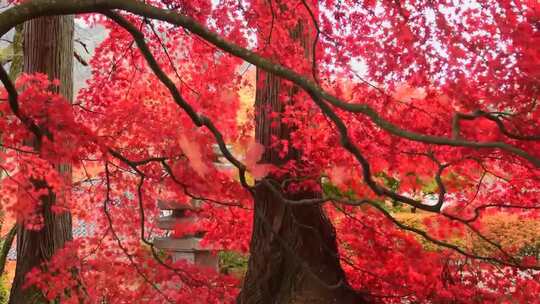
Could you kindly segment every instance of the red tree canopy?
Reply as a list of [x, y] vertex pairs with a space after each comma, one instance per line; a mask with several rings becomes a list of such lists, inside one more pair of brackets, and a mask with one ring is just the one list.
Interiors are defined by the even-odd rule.
[[[277, 192], [317, 189], [325, 193], [321, 200], [286, 201], [290, 204], [324, 204], [336, 228], [342, 265], [353, 287], [370, 295], [375, 302], [396, 303], [505, 302], [536, 303], [539, 288], [540, 107], [537, 103], [540, 87], [540, 3], [536, 1], [333, 1], [215, 1], [203, 0], [101, 1], [79, 0], [64, 3], [52, 1], [25, 1], [0, 14], [0, 34], [35, 16], [63, 13], [78, 14], [81, 23], [104, 26], [109, 33], [90, 61], [92, 76], [71, 106], [49, 89], [57, 83], [41, 75], [24, 75], [12, 83], [2, 68], [0, 74], [4, 89], [0, 90], [1, 164], [5, 177], [0, 181], [1, 208], [39, 230], [39, 197], [45, 189], [34, 189], [31, 179], [45, 179], [52, 191], [72, 194], [55, 206], [59, 212], [70, 210], [78, 220], [94, 223], [93, 234], [75, 240], [52, 260], [46, 271], [36, 270], [28, 279], [42, 288], [48, 297], [78, 303], [81, 293], [90, 304], [105, 299], [111, 303], [231, 303], [239, 288], [237, 279], [181, 262], [172, 263], [152, 246], [159, 198], [179, 201], [202, 200], [197, 227], [179, 227], [178, 234], [203, 227], [207, 247], [248, 254], [252, 212], [251, 190], [267, 176], [291, 175], [290, 182], [273, 186]], [[279, 93], [286, 110], [272, 116], [295, 129], [290, 140], [275, 140], [272, 147], [286, 154], [291, 147], [302, 152], [302, 162], [289, 162], [278, 168], [257, 163], [263, 150], [253, 141], [253, 111], [249, 92], [265, 80], [251, 77], [256, 67], [284, 78], [285, 85], [299, 88], [291, 103], [290, 89]], [[69, 159], [77, 173], [74, 182], [61, 180], [53, 165]], [[236, 170], [221, 170], [214, 165], [216, 145]], [[39, 153], [24, 146], [22, 140], [32, 135], [40, 139]], [[296, 30], [306, 31], [311, 40], [307, 46], [290, 34]], [[63, 293], [76, 285], [80, 293]]]

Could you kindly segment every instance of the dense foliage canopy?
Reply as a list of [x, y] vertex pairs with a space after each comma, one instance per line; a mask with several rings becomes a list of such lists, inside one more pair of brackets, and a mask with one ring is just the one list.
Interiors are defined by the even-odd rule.
[[[46, 191], [71, 194], [54, 205], [58, 212], [69, 210], [77, 220], [95, 223], [94, 234], [70, 242], [44, 269], [37, 269], [28, 278], [29, 284], [37, 284], [50, 299], [61, 298], [62, 303], [95, 302], [105, 299], [111, 303], [232, 303], [241, 286], [238, 277], [221, 274], [183, 262], [173, 263], [152, 245], [152, 238], [161, 233], [155, 226], [158, 199], [186, 202], [194, 198], [203, 201], [196, 227], [178, 226], [177, 235], [204, 228], [207, 247], [248, 255], [253, 212], [252, 190], [262, 183], [270, 184], [277, 193], [313, 189], [324, 192], [322, 199], [294, 201], [281, 197], [288, 204], [323, 204], [336, 229], [341, 263], [352, 287], [369, 295], [374, 302], [397, 303], [536, 303], [540, 289], [540, 212], [540, 46], [540, 3], [535, 0], [466, 1], [278, 0], [106, 0], [41, 1], [19, 2], [0, 15], [0, 36], [17, 24], [39, 16], [55, 14], [77, 14], [80, 23], [105, 26], [109, 34], [89, 62], [93, 76], [71, 105], [48, 89], [58, 84], [41, 74], [23, 75], [12, 83], [2, 67], [0, 77], [4, 87], [0, 91], [1, 169], [6, 177], [0, 181], [1, 209], [33, 228], [40, 229], [40, 196]], [[258, 163], [263, 149], [253, 138], [253, 93], [261, 80], [253, 77], [256, 67], [284, 78], [284, 86], [297, 87], [298, 93], [280, 92], [286, 110], [271, 116], [294, 129], [290, 140], [275, 140], [273, 148], [286, 154], [289, 149], [301, 150], [302, 162], [291, 161], [279, 167]], [[72, 182], [62, 180], [53, 165], [69, 160], [77, 176]], [[216, 144], [235, 170], [222, 170], [214, 165]], [[309, 46], [292, 36], [291, 29], [301, 27], [308, 33]], [[31, 134], [39, 139], [38, 153], [22, 144]], [[30, 180], [45, 179], [49, 188], [36, 189]], [[270, 177], [289, 176], [287, 183], [275, 184]]]

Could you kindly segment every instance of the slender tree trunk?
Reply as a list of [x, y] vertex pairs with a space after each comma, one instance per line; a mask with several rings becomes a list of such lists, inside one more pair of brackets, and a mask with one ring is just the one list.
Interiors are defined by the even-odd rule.
[[[367, 302], [363, 296], [353, 290], [348, 283], [340, 264], [335, 232], [334, 228], [320, 205], [302, 206], [286, 205], [267, 188], [260, 186], [255, 193], [255, 211], [248, 269], [241, 292], [236, 302], [243, 304], [276, 303], [282, 304], [297, 303], [323, 304], [334, 303], [346, 304]], [[291, 148], [289, 154], [282, 159], [275, 150], [270, 148], [272, 137], [282, 140], [289, 140], [291, 132], [290, 127], [269, 114], [283, 112], [284, 105], [279, 101], [278, 95], [284, 88], [279, 78], [257, 69], [257, 86], [255, 103], [256, 123], [256, 140], [266, 148], [261, 163], [280, 165], [291, 159], [300, 161], [300, 153]], [[293, 38], [300, 39], [305, 48], [305, 55], [309, 58], [311, 54], [311, 40], [301, 24], [292, 32]], [[320, 197], [322, 193], [312, 192], [282, 194], [289, 199], [307, 199]], [[287, 92], [291, 97], [298, 89], [294, 88]]]
[[[51, 208], [53, 204], [57, 203], [65, 198], [65, 193], [50, 193], [42, 198], [42, 214], [44, 221], [44, 227], [40, 230], [26, 230], [24, 223], [19, 223], [17, 235], [17, 259], [16, 272], [12, 287], [9, 304], [43, 303], [43, 297], [36, 287], [32, 286], [24, 288], [25, 277], [28, 272], [35, 267], [39, 267], [45, 262], [49, 260], [57, 250], [63, 247], [66, 242], [72, 239], [71, 218], [70, 212], [58, 213], [53, 212]], [[57, 79], [61, 82], [57, 91], [70, 101], [73, 97], [73, 37], [74, 25], [73, 16], [55, 16], [39, 18], [24, 24], [24, 50], [23, 71], [27, 73], [41, 72], [47, 74], [50, 79]], [[57, 169], [62, 174], [66, 181], [71, 181], [71, 166], [67, 164], [58, 164]], [[43, 187], [47, 186], [42, 181], [35, 181], [36, 185]]]

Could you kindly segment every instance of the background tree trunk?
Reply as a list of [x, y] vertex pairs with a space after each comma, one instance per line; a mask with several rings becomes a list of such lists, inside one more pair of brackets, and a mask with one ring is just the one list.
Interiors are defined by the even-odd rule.
[[[23, 72], [30, 73], [40, 72], [48, 75], [49, 79], [57, 79], [61, 82], [58, 90], [67, 100], [72, 101], [73, 97], [73, 41], [74, 23], [73, 16], [55, 16], [39, 18], [24, 24], [24, 49]], [[13, 283], [9, 303], [14, 304], [22, 303], [26, 304], [33, 303], [41, 303], [43, 296], [35, 287], [23, 288], [26, 274], [34, 267], [38, 267], [44, 262], [48, 261], [58, 249], [62, 248], [66, 242], [72, 239], [71, 216], [68, 211], [60, 214], [52, 212], [51, 207], [57, 201], [65, 198], [64, 193], [50, 193], [42, 198], [42, 213], [44, 221], [44, 227], [38, 231], [25, 229], [24, 223], [19, 223], [17, 235], [17, 260], [15, 277]], [[66, 181], [71, 181], [71, 166], [67, 164], [57, 164], [58, 171], [62, 174]], [[42, 180], [35, 183], [45, 186]]]
[[[256, 190], [253, 230], [250, 246], [250, 255], [247, 273], [237, 302], [242, 304], [277, 303], [281, 304], [298, 303], [322, 304], [335, 303], [345, 304], [350, 303], [366, 303], [364, 297], [351, 288], [341, 267], [334, 228], [320, 205], [302, 206], [286, 205], [268, 189], [262, 186]], [[266, 147], [261, 162], [279, 166], [291, 159], [300, 160], [299, 152], [293, 149], [282, 159], [275, 150], [270, 148], [272, 137], [288, 140], [292, 130], [278, 118], [272, 118], [270, 114], [283, 112], [284, 105], [279, 101], [279, 94], [284, 88], [279, 78], [257, 69], [257, 86], [255, 102], [256, 124], [256, 141]], [[301, 23], [290, 33], [294, 39], [300, 39], [305, 49], [305, 57], [310, 58], [312, 41]], [[320, 197], [322, 193], [312, 192], [282, 194], [290, 199], [307, 199]], [[293, 88], [287, 92], [291, 97], [299, 89]]]

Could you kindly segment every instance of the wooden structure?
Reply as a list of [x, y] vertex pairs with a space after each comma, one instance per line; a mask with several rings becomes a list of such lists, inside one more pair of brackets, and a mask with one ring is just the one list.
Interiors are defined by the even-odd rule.
[[[170, 236], [153, 239], [156, 247], [170, 252], [174, 262], [182, 259], [194, 264], [212, 268], [218, 271], [218, 257], [208, 249], [199, 245], [204, 232], [200, 231], [193, 234], [188, 234], [178, 238]], [[201, 206], [199, 201], [193, 200], [192, 202], [183, 204], [174, 202], [162, 201], [158, 201], [158, 208], [162, 210], [164, 215], [157, 219], [157, 226], [161, 229], [170, 231], [174, 229], [176, 225], [190, 225], [197, 221], [197, 215], [188, 211], [195, 211]]]
[[[199, 231], [190, 235], [185, 235], [179, 238], [175, 238], [170, 236], [153, 239], [155, 247], [170, 252], [172, 255], [173, 261], [186, 260], [191, 263], [198, 265], [212, 268], [218, 271], [219, 267], [218, 256], [207, 248], [203, 248], [200, 244], [201, 239], [205, 231]], [[189, 225], [194, 223], [198, 220], [195, 212], [201, 205], [201, 201], [193, 200], [188, 203], [180, 203], [172, 201], [158, 201], [158, 207], [162, 212], [162, 216], [157, 219], [157, 226], [161, 229], [171, 231], [178, 225]], [[217, 169], [225, 171], [235, 169], [221, 154], [217, 145], [213, 145], [213, 149], [216, 156], [214, 164]], [[227, 149], [232, 149], [229, 145]]]

